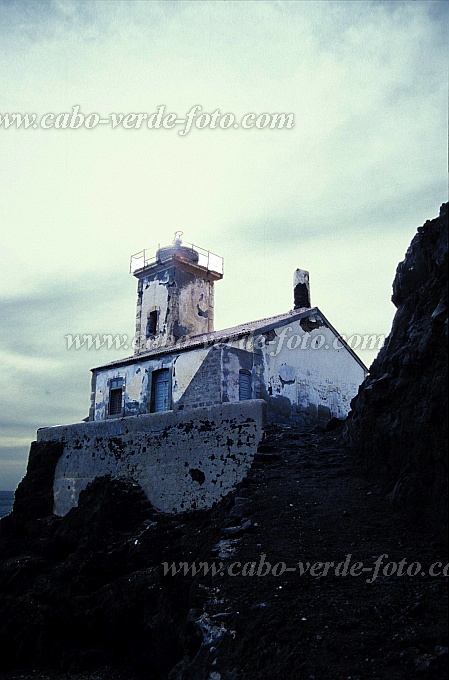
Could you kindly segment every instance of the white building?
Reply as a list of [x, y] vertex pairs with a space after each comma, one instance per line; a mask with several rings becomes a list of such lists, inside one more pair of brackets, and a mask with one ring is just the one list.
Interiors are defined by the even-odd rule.
[[158, 249], [155, 257], [147, 259], [145, 251], [131, 258], [131, 271], [138, 280], [135, 347], [133, 356], [93, 369], [90, 420], [102, 420], [156, 412], [194, 408], [252, 399], [263, 399], [267, 404], [268, 419], [302, 425], [315, 419], [344, 418], [366, 372], [364, 364], [343, 340], [317, 307], [311, 307], [308, 271], [297, 269], [294, 276], [294, 308], [288, 312], [220, 331], [214, 331], [214, 283], [223, 277], [223, 262], [221, 258], [197, 247], [183, 245], [178, 235], [172, 246]]
[[214, 285], [223, 275], [223, 260], [197, 247], [183, 245], [178, 237], [172, 246], [159, 249], [154, 258], [148, 260], [144, 251], [131, 259], [131, 270], [138, 280], [135, 347], [135, 355], [93, 369], [90, 413], [87, 422], [38, 430], [38, 443], [45, 447], [47, 442], [60, 442], [60, 454], [54, 469], [54, 513], [64, 515], [78, 503], [79, 495], [93, 479], [107, 475], [139, 484], [155, 508], [163, 512], [176, 512], [209, 507], [235, 489], [248, 472], [262, 436], [266, 420], [303, 425], [313, 421], [346, 416], [350, 403], [365, 375], [365, 367], [316, 307], [311, 308], [308, 272], [296, 270], [294, 282], [294, 309], [279, 315], [220, 331], [213, 331]]

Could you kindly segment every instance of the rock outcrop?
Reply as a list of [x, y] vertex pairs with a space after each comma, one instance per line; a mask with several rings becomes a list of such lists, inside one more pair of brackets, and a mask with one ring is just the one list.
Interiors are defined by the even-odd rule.
[[400, 505], [415, 516], [426, 516], [439, 524], [443, 533], [447, 528], [447, 346], [448, 324], [447, 289], [448, 225], [448, 203], [441, 207], [439, 217], [427, 222], [419, 228], [402, 262], [398, 265], [393, 287], [392, 301], [397, 308], [390, 334], [351, 404], [352, 410], [348, 418], [347, 432], [356, 455], [363, 461], [367, 468], [380, 478], [390, 500]]
[[[429, 529], [391, 512], [375, 485], [367, 482], [349, 451], [340, 445], [340, 432], [306, 432], [284, 427], [267, 431], [252, 466], [239, 488], [211, 509], [175, 515], [156, 512], [138, 485], [106, 477], [96, 479], [80, 494], [79, 505], [62, 518], [50, 514], [33, 521], [24, 512], [23, 496], [16, 512], [0, 521], [0, 676], [3, 680], [236, 680], [384, 678], [399, 680], [447, 678], [447, 580], [440, 574], [447, 560], [444, 548]], [[417, 560], [425, 576], [413, 576]], [[405, 571], [399, 579], [395, 571], [401, 563]], [[432, 564], [437, 567], [434, 577], [427, 575]]]
[[[201, 636], [185, 624], [190, 610], [189, 599], [194, 579], [192, 575], [164, 575], [162, 564], [186, 560], [204, 560], [210, 557], [210, 547], [219, 540], [226, 502], [207, 512], [201, 511], [179, 515], [163, 515], [154, 509], [139, 486], [130, 482], [103, 477], [93, 481], [80, 495], [80, 503], [63, 518], [48, 514], [33, 520], [25, 511], [20, 493], [11, 515], [0, 521], [0, 646], [2, 650], [0, 673], [14, 669], [46, 668], [65, 673], [76, 673], [104, 667], [123, 670], [121, 677], [130, 678], [144, 669], [148, 679], [166, 677], [173, 665], [187, 653], [195, 654], [201, 643]], [[108, 671], [104, 677], [116, 677]]]

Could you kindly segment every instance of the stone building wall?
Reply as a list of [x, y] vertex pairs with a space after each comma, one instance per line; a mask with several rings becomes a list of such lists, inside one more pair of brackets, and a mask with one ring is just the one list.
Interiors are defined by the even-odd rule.
[[55, 514], [63, 516], [77, 503], [80, 492], [95, 478], [109, 475], [115, 478], [124, 478], [139, 484], [156, 509], [170, 513], [209, 507], [232, 490], [246, 475], [262, 435], [265, 403], [261, 400], [250, 400], [245, 402], [222, 404], [217, 406], [136, 416], [97, 422], [93, 421], [38, 430], [38, 442], [63, 442], [63, 451], [56, 466], [54, 484]]

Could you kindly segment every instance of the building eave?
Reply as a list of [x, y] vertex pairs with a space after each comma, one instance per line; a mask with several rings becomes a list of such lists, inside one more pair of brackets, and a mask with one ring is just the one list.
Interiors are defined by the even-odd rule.
[[159, 358], [168, 355], [182, 353], [200, 348], [222, 343], [256, 333], [260, 335], [285, 325], [285, 324], [306, 318], [310, 316], [319, 315], [325, 324], [336, 336], [341, 344], [353, 357], [357, 361], [364, 371], [368, 372], [367, 368], [358, 356], [330, 323], [317, 306], [303, 311], [292, 311], [284, 314], [266, 318], [222, 330], [196, 336], [182, 343], [134, 355], [92, 368], [92, 372], [109, 368], [114, 368]]

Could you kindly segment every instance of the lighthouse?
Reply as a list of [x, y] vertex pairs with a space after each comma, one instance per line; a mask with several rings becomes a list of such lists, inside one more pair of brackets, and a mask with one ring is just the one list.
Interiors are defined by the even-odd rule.
[[214, 328], [214, 282], [223, 278], [223, 259], [192, 244], [184, 244], [181, 239], [183, 232], [177, 231], [171, 246], [159, 247], [154, 257], [147, 257], [147, 251], [143, 251], [131, 257], [131, 272], [138, 280], [134, 353], [136, 355], [152, 350], [170, 347], [198, 335], [212, 332]]

